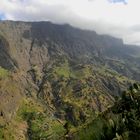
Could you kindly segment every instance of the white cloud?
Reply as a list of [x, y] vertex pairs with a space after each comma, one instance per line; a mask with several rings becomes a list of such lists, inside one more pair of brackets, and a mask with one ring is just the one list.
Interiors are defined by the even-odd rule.
[[138, 15], [140, 12], [140, 0], [127, 0], [128, 4], [126, 5], [122, 2], [115, 3], [111, 3], [107, 0], [1, 0], [0, 9], [0, 13], [4, 13], [6, 19], [11, 20], [37, 21], [44, 20], [49, 20], [56, 23], [68, 23], [74, 26], [86, 29], [91, 29], [95, 30], [99, 33], [108, 34], [119, 37], [123, 38], [126, 43], [140, 44], [140, 19]]

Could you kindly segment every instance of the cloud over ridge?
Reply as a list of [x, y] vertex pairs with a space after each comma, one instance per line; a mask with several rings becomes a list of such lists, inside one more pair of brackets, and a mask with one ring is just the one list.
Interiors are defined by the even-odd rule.
[[128, 0], [128, 4], [126, 6], [122, 3], [111, 3], [107, 0], [1, 0], [0, 9], [0, 17], [4, 19], [10, 20], [33, 21], [51, 21], [55, 23], [68, 23], [76, 27], [78, 27], [84, 29], [89, 29], [94, 30], [99, 33], [102, 34], [107, 34], [122, 38], [123, 38], [124, 42], [127, 43], [135, 44], [140, 45], [140, 19], [138, 15], [140, 11], [139, 4], [140, 6], [140, 2], [139, 0], [131, 1], [133, 0]]

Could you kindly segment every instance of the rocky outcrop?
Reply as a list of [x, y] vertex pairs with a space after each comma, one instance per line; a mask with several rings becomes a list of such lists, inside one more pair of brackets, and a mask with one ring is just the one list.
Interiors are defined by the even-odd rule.
[[[86, 62], [89, 61], [95, 63], [102, 63], [106, 63], [107, 59], [115, 59], [121, 61], [125, 61], [123, 60], [129, 61], [129, 60], [137, 62], [133, 56], [134, 55], [139, 55], [140, 49], [136, 49], [136, 46], [131, 47], [123, 44], [123, 40], [119, 39], [105, 35], [98, 35], [93, 31], [82, 30], [72, 27], [68, 25], [59, 25], [53, 24], [49, 22], [20, 22], [4, 21], [0, 23], [1, 53], [1, 61], [0, 65], [11, 68], [13, 66], [17, 67], [21, 70], [26, 71], [30, 70], [32, 66], [36, 65], [42, 70], [50, 59], [51, 58], [57, 55], [65, 55], [73, 59], [79, 59]], [[4, 63], [4, 59], [5, 61], [7, 63]]]

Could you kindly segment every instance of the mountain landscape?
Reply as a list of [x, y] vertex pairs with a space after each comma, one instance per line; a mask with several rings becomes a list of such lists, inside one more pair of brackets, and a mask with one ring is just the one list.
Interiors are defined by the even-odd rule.
[[[124, 44], [122, 39], [116, 38], [105, 34], [100, 35], [93, 31], [80, 29], [67, 24], [60, 25], [49, 22], [32, 22], [10, 21], [0, 21], [0, 140], [87, 140], [127, 140], [136, 138], [140, 139], [139, 133], [140, 129], [139, 116], [140, 98], [139, 100], [140, 84], [140, 46]], [[130, 127], [129, 123], [135, 125]]]

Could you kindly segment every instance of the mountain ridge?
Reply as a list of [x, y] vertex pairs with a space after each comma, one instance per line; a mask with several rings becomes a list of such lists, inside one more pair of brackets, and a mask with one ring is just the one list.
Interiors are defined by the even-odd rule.
[[[67, 130], [66, 126], [67, 122], [70, 126], [69, 131], [75, 131], [85, 125], [101, 112], [105, 111], [110, 106], [114, 105], [115, 98], [119, 98], [121, 91], [126, 89], [132, 83], [140, 80], [139, 72], [140, 64], [139, 65], [140, 57], [140, 49], [130, 45], [125, 45], [122, 40], [106, 35], [98, 35], [95, 31], [81, 30], [68, 25], [58, 25], [47, 22], [22, 22], [4, 21], [0, 23], [0, 84], [1, 82], [0, 91], [1, 98], [7, 99], [6, 105], [3, 99], [0, 105], [0, 113], [1, 111], [0, 121], [3, 122], [0, 138], [6, 140], [10, 140], [12, 136], [14, 140], [23, 137], [23, 140], [30, 139], [50, 138], [57, 139], [60, 137], [64, 137]], [[15, 124], [21, 131], [18, 135], [18, 129], [14, 128]], [[10, 129], [14, 129], [15, 131], [12, 135]], [[17, 125], [26, 127], [20, 128]], [[11, 108], [11, 112], [9, 112], [10, 106]]]

